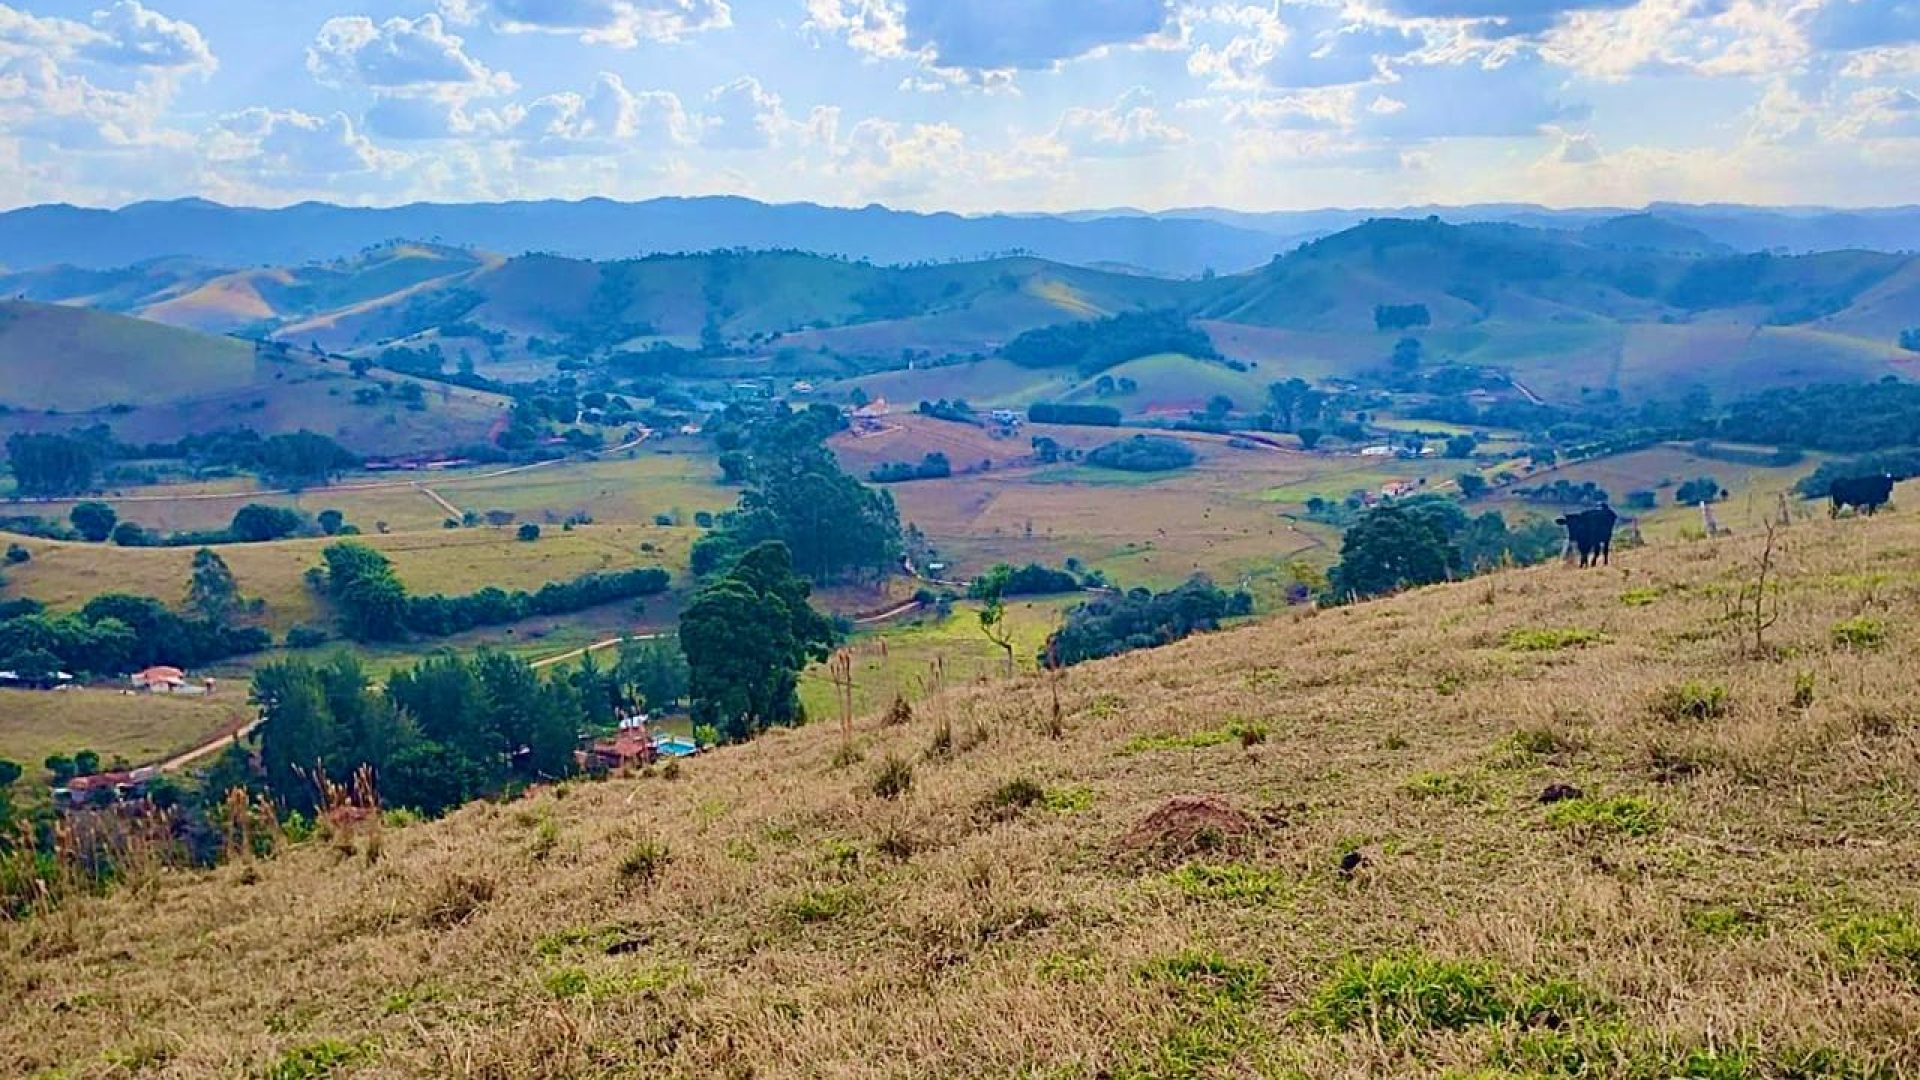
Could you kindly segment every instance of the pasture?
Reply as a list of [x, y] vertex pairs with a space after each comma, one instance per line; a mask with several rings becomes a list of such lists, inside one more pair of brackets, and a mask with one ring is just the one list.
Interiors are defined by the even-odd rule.
[[57, 692], [0, 690], [0, 757], [23, 764], [31, 777], [46, 779], [41, 764], [47, 756], [91, 749], [99, 753], [105, 765], [120, 757], [134, 765], [150, 764], [205, 743], [221, 733], [237, 729], [255, 717], [243, 682], [223, 686], [212, 696], [195, 698], [126, 693], [116, 687], [89, 687]]

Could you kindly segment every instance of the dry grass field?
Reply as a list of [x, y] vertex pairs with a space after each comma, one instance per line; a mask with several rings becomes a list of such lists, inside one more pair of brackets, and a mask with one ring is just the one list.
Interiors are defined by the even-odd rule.
[[24, 764], [31, 776], [43, 776], [41, 764], [47, 756], [93, 748], [107, 763], [119, 756], [134, 764], [148, 764], [200, 745], [218, 733], [236, 728], [255, 716], [244, 681], [223, 687], [212, 698], [175, 698], [125, 694], [113, 689], [83, 689], [54, 693], [0, 690], [0, 757]]
[[[590, 572], [658, 565], [682, 577], [696, 528], [624, 523], [580, 526], [570, 531], [551, 525], [536, 543], [518, 542], [512, 529], [471, 528], [354, 537], [389, 556], [401, 581], [414, 593], [465, 593], [488, 585], [528, 590]], [[7, 595], [34, 597], [57, 609], [76, 608], [103, 592], [130, 592], [175, 602], [185, 595], [194, 548], [125, 548], [22, 538], [19, 542], [33, 553], [31, 562], [9, 569]], [[322, 552], [335, 538], [310, 538], [267, 543], [222, 545], [218, 551], [231, 568], [242, 594], [266, 601], [262, 624], [277, 632], [321, 617], [317, 599], [303, 578], [307, 569], [322, 565]]]
[[1920, 593], [1920, 525], [1898, 516], [1800, 524], [1785, 533], [1763, 601], [1763, 644], [1732, 611], [1756, 572], [1759, 538], [1651, 546], [1618, 555], [1608, 571], [1537, 567], [1340, 610], [1296, 615], [1072, 670], [1060, 681], [1057, 722], [1043, 677], [949, 689], [894, 726], [867, 716], [847, 752], [833, 723], [773, 735], [652, 776], [565, 785], [426, 824], [313, 842], [208, 873], [161, 872], [0, 931], [0, 1074], [48, 1077], [1386, 1077], [1903, 1077], [1920, 1071], [1920, 695], [1910, 674]]

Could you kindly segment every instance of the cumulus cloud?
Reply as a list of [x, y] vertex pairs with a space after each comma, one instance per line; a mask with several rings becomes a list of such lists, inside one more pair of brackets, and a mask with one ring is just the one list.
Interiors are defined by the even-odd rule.
[[[1197, 13], [1189, 32], [1195, 36], [1188, 59], [1189, 72], [1221, 89], [1302, 89], [1368, 82], [1379, 76], [1382, 63], [1410, 54], [1426, 43], [1423, 34], [1412, 28], [1355, 16], [1339, 5], [1317, 2], [1280, 4], [1271, 8], [1222, 6]], [[1227, 36], [1217, 37], [1213, 31], [1225, 27]]]
[[1097, 109], [1081, 107], [1070, 108], [1063, 115], [1054, 133], [1054, 138], [1075, 156], [1124, 156], [1150, 154], [1188, 140], [1186, 133], [1163, 119], [1154, 104], [1153, 95], [1143, 87], [1134, 87], [1120, 96], [1112, 105]]
[[138, 0], [119, 0], [111, 8], [93, 13], [92, 26], [98, 35], [80, 46], [79, 54], [85, 59], [108, 65], [170, 71], [207, 73], [217, 69], [217, 61], [197, 27], [190, 23], [173, 19], [144, 7]]
[[765, 89], [756, 78], [748, 76], [716, 88], [707, 95], [702, 111], [700, 143], [709, 148], [723, 150], [757, 150], [771, 146], [788, 122], [779, 96]]
[[448, 32], [440, 16], [429, 13], [416, 19], [396, 17], [379, 24], [364, 16], [337, 17], [324, 22], [307, 54], [307, 68], [318, 80], [333, 85], [361, 85], [383, 95], [435, 97], [454, 101], [510, 91], [514, 85], [510, 75], [495, 72], [466, 53], [463, 39]]
[[633, 92], [617, 75], [602, 72], [585, 95], [568, 92], [544, 96], [531, 103], [513, 125], [510, 135], [526, 144], [526, 151], [544, 156], [610, 153], [633, 147], [653, 149], [683, 145], [692, 141], [692, 124], [677, 94], [661, 91]]
[[576, 36], [586, 42], [631, 49], [643, 41], [672, 42], [696, 33], [727, 28], [733, 24], [728, 0], [443, 0], [442, 10], [457, 21], [470, 22], [490, 14], [497, 29], [510, 33], [549, 33]]
[[357, 130], [348, 115], [338, 112], [322, 117], [295, 110], [278, 110], [254, 107], [223, 116], [208, 141], [208, 157], [220, 163], [239, 166], [263, 180], [305, 185], [315, 180], [369, 172], [392, 163], [395, 156], [379, 150]]
[[1046, 69], [1108, 47], [1155, 41], [1168, 30], [1173, 18], [1172, 0], [901, 0], [807, 0], [804, 28], [817, 34], [843, 37], [852, 48], [877, 58], [915, 57], [929, 69], [947, 74], [922, 88], [932, 89], [960, 80], [1003, 86], [1010, 71]]

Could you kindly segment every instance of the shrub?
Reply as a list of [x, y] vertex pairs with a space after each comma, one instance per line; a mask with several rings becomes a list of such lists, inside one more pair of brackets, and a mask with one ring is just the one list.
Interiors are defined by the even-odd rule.
[[633, 845], [624, 856], [618, 868], [619, 875], [624, 880], [636, 883], [644, 888], [652, 886], [671, 860], [670, 852], [665, 845], [648, 838]]
[[1728, 707], [1728, 691], [1724, 686], [1690, 681], [1682, 685], [1666, 687], [1655, 700], [1653, 711], [1656, 717], [1671, 722], [1716, 720], [1725, 715]]
[[1579, 834], [1597, 835], [1618, 834], [1635, 837], [1644, 837], [1656, 833], [1662, 825], [1662, 817], [1658, 808], [1645, 800], [1633, 797], [1623, 796], [1605, 799], [1581, 798], [1562, 801], [1550, 805], [1545, 820], [1550, 826]]
[[874, 795], [882, 799], [893, 800], [907, 793], [913, 785], [913, 770], [911, 764], [897, 756], [889, 754], [872, 780], [871, 789]]
[[1831, 631], [1832, 640], [1835, 646], [1852, 650], [1873, 650], [1884, 644], [1887, 638], [1887, 628], [1881, 620], [1866, 616], [1860, 616], [1834, 624]]
[[6, 562], [10, 564], [21, 564], [30, 561], [32, 557], [31, 552], [23, 546], [17, 543], [12, 543], [7, 547], [5, 555]]
[[289, 649], [303, 649], [316, 647], [323, 644], [329, 640], [329, 635], [324, 628], [307, 625], [298, 625], [288, 629], [285, 638], [285, 647]]
[[537, 524], [529, 522], [520, 525], [516, 533], [517, 539], [523, 542], [535, 542], [541, 537], [541, 527]]

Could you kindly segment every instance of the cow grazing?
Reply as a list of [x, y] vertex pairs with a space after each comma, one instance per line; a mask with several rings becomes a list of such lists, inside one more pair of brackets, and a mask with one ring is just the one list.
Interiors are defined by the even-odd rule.
[[1890, 474], [1836, 478], [1831, 483], [1829, 492], [1830, 502], [1830, 517], [1836, 517], [1843, 508], [1850, 506], [1862, 509], [1871, 517], [1881, 505], [1889, 503], [1894, 481]]
[[1581, 567], [1604, 564], [1610, 565], [1611, 540], [1618, 516], [1607, 504], [1603, 503], [1597, 507], [1556, 519], [1556, 523], [1567, 527], [1569, 539], [1579, 552]]

